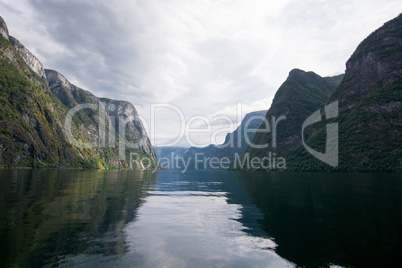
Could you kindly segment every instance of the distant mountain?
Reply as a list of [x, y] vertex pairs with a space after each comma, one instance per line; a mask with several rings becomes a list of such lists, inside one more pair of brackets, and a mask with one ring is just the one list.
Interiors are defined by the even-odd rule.
[[218, 146], [218, 149], [215, 155], [220, 158], [223, 157], [228, 157], [232, 162], [234, 159], [233, 157], [235, 153], [241, 155], [245, 151], [262, 123], [264, 119], [267, 112], [266, 110], [260, 111], [253, 112], [246, 114], [241, 123], [235, 131], [226, 135], [225, 140], [223, 144]]
[[[15, 38], [9, 36], [7, 26], [0, 16], [0, 166], [7, 167], [73, 167], [96, 168], [126, 168], [131, 166], [143, 168], [144, 164], [137, 161], [143, 157], [149, 158], [154, 166], [157, 162], [156, 156], [144, 128], [134, 107], [129, 102], [98, 98], [91, 93], [72, 84], [62, 75], [56, 71], [50, 70], [45, 70], [39, 60]], [[69, 125], [67, 118], [72, 118]]]
[[[241, 123], [236, 129], [236, 130], [226, 135], [224, 143], [220, 145], [211, 145], [201, 148], [193, 147], [189, 148], [184, 157], [185, 161], [190, 161], [190, 168], [197, 167], [200, 169], [203, 169], [203, 163], [197, 164], [195, 162], [196, 159], [203, 159], [215, 157], [219, 159], [225, 158], [229, 159], [230, 163], [234, 161], [236, 154], [240, 156], [243, 154], [262, 122], [265, 116], [266, 111], [258, 111], [246, 114]], [[208, 168], [209, 164], [205, 163]]]
[[165, 158], [171, 158], [173, 153], [173, 157], [183, 157], [188, 150], [190, 148], [178, 147], [166, 147], [160, 146], [162, 147], [154, 146], [154, 148], [156, 155], [158, 159]]
[[[402, 172], [402, 13], [399, 16], [385, 24], [362, 41], [346, 64], [346, 71], [344, 79], [329, 99], [328, 103], [339, 101], [339, 116], [324, 123], [339, 123], [339, 165], [334, 168], [319, 161], [313, 157], [302, 148], [297, 149], [287, 155], [289, 168], [295, 170], [318, 170]], [[312, 128], [315, 133], [310, 133], [307, 144], [318, 151], [325, 152], [326, 128], [322, 123]]]
[[306, 118], [318, 109], [323, 107], [344, 75], [340, 75], [333, 77], [322, 77], [312, 72], [307, 72], [297, 69], [295, 69], [290, 72], [288, 77], [278, 90], [275, 95], [271, 106], [267, 113], [265, 122], [261, 124], [260, 131], [256, 133], [252, 140], [252, 145], [247, 148], [246, 153], [253, 157], [257, 157], [262, 158], [274, 153], [279, 156], [298, 147], [302, 144], [300, 132], [302, 125]]

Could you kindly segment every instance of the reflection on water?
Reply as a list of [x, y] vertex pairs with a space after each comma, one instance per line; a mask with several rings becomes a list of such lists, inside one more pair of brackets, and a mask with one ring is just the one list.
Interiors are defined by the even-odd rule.
[[123, 230], [127, 222], [133, 221], [136, 216], [136, 210], [140, 205], [148, 188], [153, 182], [153, 178], [140, 173], [135, 173], [127, 171], [109, 171], [57, 170], [0, 170], [0, 212], [1, 216], [0, 221], [0, 267], [6, 267], [14, 265], [40, 267], [47, 264], [65, 264], [66, 257], [80, 253], [91, 254], [99, 254], [113, 256], [127, 252], [127, 247]]
[[[241, 204], [228, 204], [228, 199], [225, 192], [174, 191], [174, 192], [153, 191], [139, 211], [139, 219], [126, 227], [129, 241], [132, 241], [130, 249], [144, 256], [143, 261], [139, 263], [141, 267], [278, 267], [290, 266], [288, 262], [284, 261], [271, 250], [275, 245], [271, 239], [250, 236], [244, 231], [245, 227], [237, 220], [241, 218]], [[152, 224], [161, 220], [163, 224]]]
[[402, 174], [326, 173], [276, 173], [266, 174], [257, 172], [251, 176], [247, 173], [238, 173], [233, 177], [242, 183], [243, 187], [254, 200], [253, 202], [263, 211], [264, 218], [260, 225], [270, 236], [274, 237], [277, 244], [276, 252], [281, 256], [301, 266], [312, 267], [320, 267], [331, 264], [349, 267], [399, 267], [402, 262]]
[[327, 267], [332, 265], [351, 266], [396, 266], [402, 262], [402, 176], [394, 174], [336, 174], [274, 173], [218, 171], [190, 172], [183, 174], [177, 171], [161, 171], [156, 174], [127, 171], [47, 170], [0, 170], [0, 267], [116, 267], [286, 267], [290, 266]]

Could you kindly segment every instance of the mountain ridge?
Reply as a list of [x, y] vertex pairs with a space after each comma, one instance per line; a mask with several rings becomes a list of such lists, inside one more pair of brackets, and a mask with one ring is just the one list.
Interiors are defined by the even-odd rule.
[[[328, 101], [328, 103], [339, 101], [339, 117], [325, 123], [339, 123], [339, 166], [332, 168], [320, 162], [300, 148], [286, 156], [294, 163], [289, 166], [293, 170], [331, 171], [402, 172], [402, 45], [402, 13], [395, 18], [387, 22], [383, 26], [376, 30], [361, 42], [347, 62], [345, 76], [341, 83]], [[318, 150], [325, 151], [325, 126], [318, 125], [314, 128], [316, 132], [308, 138], [307, 143]]]
[[[89, 91], [80, 88], [72, 84], [61, 74], [56, 71], [45, 69], [39, 60], [21, 43], [16, 39], [8, 34], [7, 25], [0, 16], [0, 166], [7, 167], [22, 167], [119, 168], [142, 167], [141, 158], [150, 159], [152, 168], [158, 164], [155, 153], [136, 110], [131, 103], [103, 98], [98, 98]], [[66, 118], [71, 115], [69, 128], [70, 132], [66, 131]]]
[[[251, 112], [245, 115], [240, 124], [234, 131], [226, 134], [225, 140], [222, 144], [218, 145], [211, 144], [205, 147], [200, 148], [196, 147], [190, 147], [183, 157], [184, 161], [187, 162], [188, 160], [190, 168], [204, 167], [204, 165], [208, 166], [206, 158], [216, 158], [220, 159], [227, 158], [231, 163], [235, 160], [236, 154], [239, 156], [243, 154], [244, 151], [255, 134], [255, 131], [259, 128], [267, 111], [263, 111], [257, 111]], [[197, 155], [201, 156], [204, 161], [203, 165], [199, 165], [196, 163]]]
[[[330, 78], [331, 77], [324, 78], [311, 71], [307, 72], [296, 68], [290, 71], [288, 77], [279, 88], [275, 95], [271, 106], [266, 115], [265, 122], [261, 125], [260, 130], [252, 139], [251, 144], [245, 152], [252, 157], [256, 157], [263, 158], [275, 152], [278, 156], [282, 155], [288, 151], [296, 148], [302, 144], [300, 134], [301, 127], [304, 121], [307, 117], [325, 104], [337, 85], [336, 82], [341, 80], [344, 75], [340, 75]], [[256, 148], [263, 146], [265, 148]]]

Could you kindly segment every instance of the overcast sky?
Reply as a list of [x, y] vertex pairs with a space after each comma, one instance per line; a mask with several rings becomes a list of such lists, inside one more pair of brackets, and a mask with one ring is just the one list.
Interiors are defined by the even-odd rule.
[[[344, 73], [345, 63], [360, 42], [372, 32], [402, 12], [402, 0], [327, 0], [282, 1], [258, 0], [193, 0], [67, 1], [30, 1], [0, 0], [0, 14], [7, 23], [10, 34], [18, 39], [32, 52], [36, 55], [46, 68], [58, 70], [71, 82], [99, 96], [124, 100], [132, 102], [142, 117], [154, 144], [163, 145], [176, 139], [180, 131], [180, 114], [171, 107], [155, 109], [155, 128], [151, 124], [151, 104], [171, 104], [181, 110], [186, 120], [193, 127], [206, 125], [200, 120], [190, 120], [196, 114], [212, 119], [216, 115], [230, 116], [236, 125], [230, 126], [222, 117], [211, 122], [215, 131], [218, 126], [224, 127], [215, 142], [222, 142], [225, 133], [235, 127], [241, 117], [237, 116], [241, 102], [242, 116], [251, 111], [268, 109], [276, 91], [293, 67], [313, 71], [322, 76], [329, 76]], [[204, 146], [210, 142], [210, 132], [197, 135], [192, 134], [193, 145]]]

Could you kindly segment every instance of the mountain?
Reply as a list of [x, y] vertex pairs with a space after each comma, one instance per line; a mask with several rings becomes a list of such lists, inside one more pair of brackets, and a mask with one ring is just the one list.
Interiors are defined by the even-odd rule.
[[[331, 167], [317, 160], [308, 153], [303, 148], [299, 148], [288, 155], [289, 167], [294, 170], [324, 170], [347, 171], [367, 171], [402, 172], [402, 25], [402, 13], [399, 16], [388, 22], [368, 36], [365, 40], [361, 42], [346, 64], [346, 70], [344, 78], [327, 103], [338, 101], [339, 105], [338, 117], [324, 123], [339, 123], [339, 166]], [[311, 148], [325, 152], [326, 126], [318, 124], [316, 132], [308, 138], [307, 143]]]
[[156, 156], [137, 113], [132, 104], [127, 102], [97, 97], [91, 93], [72, 84], [61, 74], [56, 71], [44, 69], [39, 60], [16, 39], [8, 34], [8, 29], [4, 21], [0, 16], [0, 166], [7, 167], [48, 167], [121, 168], [149, 166], [147, 163], [139, 163], [141, 158], [147, 158], [152, 167], [157, 164]]
[[246, 114], [241, 123], [235, 131], [226, 135], [225, 140], [223, 144], [218, 146], [218, 149], [216, 155], [219, 158], [224, 157], [228, 157], [232, 162], [234, 159], [234, 154], [236, 153], [240, 155], [245, 151], [259, 128], [263, 122], [265, 116], [267, 112], [266, 110], [260, 111], [253, 112]]
[[266, 111], [257, 111], [250, 113], [246, 114], [241, 123], [236, 129], [236, 130], [226, 135], [224, 143], [220, 145], [211, 145], [201, 148], [193, 147], [189, 148], [185, 155], [183, 157], [185, 161], [189, 161], [190, 164], [189, 167], [194, 167], [202, 169], [204, 164], [208, 167], [209, 165], [205, 159], [204, 163], [196, 164], [195, 160], [198, 159], [216, 158], [220, 159], [227, 158], [231, 164], [235, 159], [236, 154], [240, 156], [243, 154], [252, 139], [255, 134], [255, 132], [259, 127], [263, 121], [266, 113]]
[[254, 136], [249, 147], [247, 149], [244, 156], [263, 158], [275, 153], [278, 157], [302, 145], [300, 132], [303, 123], [309, 115], [324, 106], [343, 76], [342, 74], [334, 77], [322, 77], [313, 72], [307, 72], [297, 69], [293, 69], [286, 80], [280, 87], [275, 95], [271, 106], [266, 115], [265, 120], [261, 125], [259, 130]]
[[159, 146], [161, 147], [155, 146], [154, 147], [154, 148], [156, 155], [159, 160], [162, 158], [171, 158], [173, 153], [173, 157], [183, 157], [188, 150], [190, 148], [178, 147], [167, 147]]

